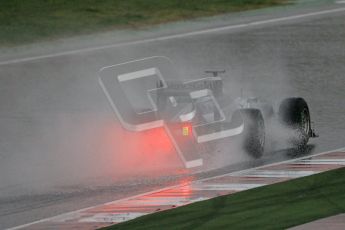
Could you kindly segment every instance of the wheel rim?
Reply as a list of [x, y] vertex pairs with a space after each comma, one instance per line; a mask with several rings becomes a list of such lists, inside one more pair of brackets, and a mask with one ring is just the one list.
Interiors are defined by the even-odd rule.
[[265, 141], [264, 125], [263, 121], [261, 120], [260, 119], [258, 126], [259, 124], [259, 131], [260, 129], [259, 134], [259, 142], [261, 147], [264, 147]]
[[301, 127], [304, 132], [308, 134], [310, 129], [309, 113], [308, 113], [307, 109], [304, 109], [301, 114]]

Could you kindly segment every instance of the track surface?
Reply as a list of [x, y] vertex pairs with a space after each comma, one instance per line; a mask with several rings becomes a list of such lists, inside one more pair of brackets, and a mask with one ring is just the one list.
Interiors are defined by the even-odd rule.
[[[286, 96], [295, 95], [304, 97], [309, 103], [316, 130], [322, 137], [311, 142], [312, 145], [308, 154], [344, 147], [345, 127], [344, 117], [345, 111], [345, 64], [345, 12], [332, 13], [234, 30], [227, 30], [159, 41], [135, 44], [10, 64], [0, 66], [0, 197], [0, 229], [11, 227], [74, 210], [144, 192], [170, 184], [184, 178], [185, 172], [178, 172], [175, 177], [165, 178], [136, 177], [129, 182], [106, 176], [112, 168], [119, 166], [110, 163], [108, 143], [104, 143], [104, 129], [113, 118], [113, 114], [97, 82], [97, 72], [101, 67], [149, 56], [162, 55], [170, 57], [183, 75], [199, 78], [205, 69], [226, 68], [230, 74], [224, 79], [229, 91], [238, 95], [239, 84], [247, 93], [278, 101]], [[200, 174], [196, 177], [225, 173], [260, 165], [290, 159], [284, 152], [268, 153], [264, 159], [256, 162], [244, 162], [205, 174]], [[315, 6], [317, 11], [341, 6]], [[301, 9], [290, 10], [289, 14], [300, 13]], [[255, 20], [252, 15], [246, 20]], [[170, 168], [179, 168], [177, 163]]]
[[124, 222], [145, 215], [166, 210], [200, 201], [211, 199], [218, 196], [233, 194], [242, 191], [285, 181], [345, 167], [345, 154], [344, 149], [342, 149], [300, 158], [263, 166], [259, 167], [195, 181], [187, 180], [176, 186], [170, 187], [124, 199], [115, 201], [89, 208], [72, 212], [20, 226], [10, 230], [21, 229], [94, 229]]

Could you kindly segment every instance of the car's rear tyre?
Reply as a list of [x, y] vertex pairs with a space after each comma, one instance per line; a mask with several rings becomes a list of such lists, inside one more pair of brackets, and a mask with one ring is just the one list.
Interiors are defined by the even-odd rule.
[[242, 109], [240, 110], [244, 123], [243, 139], [242, 142], [243, 147], [247, 154], [255, 158], [259, 158], [263, 155], [264, 151], [265, 143], [265, 125], [263, 116], [260, 110], [256, 109], [249, 108], [247, 109]]
[[279, 108], [279, 117], [282, 124], [290, 128], [294, 131], [294, 136], [289, 138], [289, 142], [293, 144], [293, 147], [300, 149], [304, 149], [308, 142], [310, 136], [311, 130], [311, 123], [309, 110], [308, 106], [306, 102], [303, 98], [297, 97], [295, 98], [288, 98], [283, 100]]

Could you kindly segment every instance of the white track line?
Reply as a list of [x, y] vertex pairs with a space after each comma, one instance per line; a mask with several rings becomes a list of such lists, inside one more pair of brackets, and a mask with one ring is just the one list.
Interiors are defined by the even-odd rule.
[[[10, 228], [7, 228], [7, 230], [15, 230], [24, 228], [36, 224], [60, 218], [60, 219], [69, 218], [74, 215], [74, 216], [78, 216], [79, 213], [86, 210], [95, 208], [100, 206], [112, 204], [137, 198], [143, 196], [151, 194], [160, 192], [166, 190], [183, 186], [183, 184], [178, 184], [180, 185], [176, 185], [163, 188], [144, 193], [129, 197], [97, 205], [66, 213], [51, 217], [25, 224]], [[194, 181], [192, 182], [200, 182], [213, 179], [222, 177], [230, 175], [237, 175], [246, 173], [253, 170], [256, 170], [267, 167], [286, 163], [290, 163], [296, 161], [302, 160], [329, 153], [336, 152], [341, 152], [345, 151], [345, 148], [341, 148], [333, 150], [319, 153], [298, 158], [292, 159], [285, 161], [264, 165], [257, 167], [229, 173], [208, 178], [206, 178]], [[188, 183], [184, 184], [188, 186]]]
[[218, 184], [193, 184], [192, 186], [192, 190], [197, 191], [197, 190], [206, 191], [208, 190], [215, 191], [219, 190], [222, 191], [226, 190], [231, 191], [241, 191], [259, 187], [267, 185], [268, 184], [255, 184], [249, 183], [251, 184], [236, 183], [224, 184], [220, 184], [216, 183]]
[[109, 45], [94, 47], [87, 48], [83, 49], [73, 50], [44, 55], [15, 59], [0, 62], [0, 66], [5, 65], [18, 63], [38, 60], [40, 59], [51, 58], [61, 56], [93, 51], [124, 46], [134, 45], [152, 42], [168, 40], [172, 39], [181, 38], [198, 35], [209, 33], [217, 32], [242, 28], [253, 26], [252, 27], [278, 22], [282, 22], [315, 16], [328, 14], [345, 11], [345, 7], [342, 8], [334, 9], [302, 14], [290, 16], [276, 18], [246, 23], [226, 26], [215, 28], [196, 31], [178, 34], [164, 36], [136, 41], [119, 43]]
[[306, 164], [311, 165], [315, 164], [320, 165], [324, 164], [329, 165], [345, 165], [345, 160], [343, 159], [315, 159], [310, 160], [306, 159], [307, 160], [302, 160], [299, 162], [294, 163], [302, 165]]
[[[316, 174], [315, 171], [297, 171], [279, 170], [253, 170], [253, 172], [248, 174], [247, 173], [243, 174], [243, 175], [247, 177], [257, 177], [264, 178], [262, 177], [277, 178], [284, 178], [282, 177], [291, 178], [296, 178], [303, 177], [311, 175]], [[240, 177], [242, 174], [239, 174]]]

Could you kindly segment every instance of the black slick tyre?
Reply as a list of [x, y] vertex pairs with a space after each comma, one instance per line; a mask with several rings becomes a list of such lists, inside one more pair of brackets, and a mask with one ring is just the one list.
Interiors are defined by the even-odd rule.
[[311, 132], [311, 122], [309, 110], [308, 106], [306, 102], [303, 98], [297, 97], [292, 98], [288, 98], [283, 100], [279, 108], [279, 117], [282, 124], [294, 131], [294, 136], [290, 138], [289, 142], [293, 144], [293, 147], [300, 149], [304, 149], [308, 142]]
[[250, 108], [246, 109], [242, 109], [240, 110], [244, 123], [243, 137], [242, 141], [242, 145], [246, 153], [251, 156], [255, 158], [259, 158], [263, 155], [264, 151], [265, 141], [265, 127], [263, 115], [259, 109], [255, 109]]

